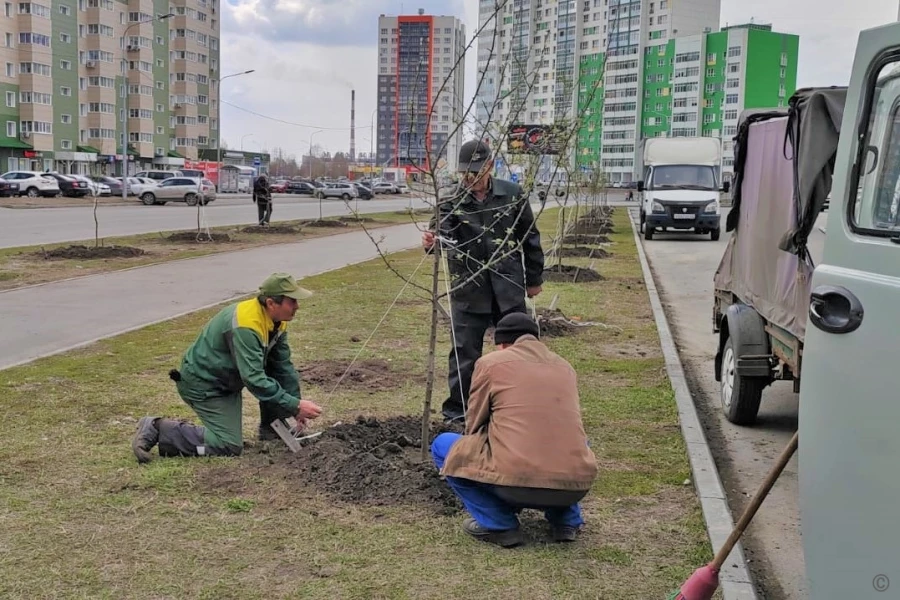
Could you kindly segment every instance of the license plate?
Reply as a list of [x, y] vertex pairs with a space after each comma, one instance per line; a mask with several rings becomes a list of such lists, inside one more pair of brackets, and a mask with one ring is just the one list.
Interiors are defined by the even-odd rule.
[[685, 214], [681, 213], [675, 213], [674, 215], [673, 213], [673, 218], [679, 220], [691, 220], [695, 218], [695, 215], [690, 213]]

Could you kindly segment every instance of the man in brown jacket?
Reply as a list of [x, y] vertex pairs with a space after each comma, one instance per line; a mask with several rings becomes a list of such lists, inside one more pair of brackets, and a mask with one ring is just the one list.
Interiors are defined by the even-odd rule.
[[513, 313], [501, 318], [495, 330], [495, 342], [501, 350], [479, 358], [473, 375], [465, 434], [445, 433], [437, 436], [431, 447], [434, 462], [470, 514], [462, 528], [473, 537], [506, 547], [517, 546], [523, 542], [517, 514], [524, 508], [542, 509], [552, 527], [554, 541], [574, 541], [583, 521], [578, 503], [588, 492], [597, 474], [597, 465], [582, 424], [576, 374], [569, 363], [551, 351], [538, 339], [539, 327], [527, 314]]

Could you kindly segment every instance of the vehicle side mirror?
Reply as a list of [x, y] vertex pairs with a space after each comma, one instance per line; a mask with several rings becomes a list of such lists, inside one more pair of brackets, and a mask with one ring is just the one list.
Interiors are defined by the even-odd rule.
[[641, 180], [637, 182], [637, 189], [639, 192], [643, 192], [645, 189], [644, 181], [642, 180]]
[[725, 193], [729, 193], [730, 189], [730, 181], [724, 181], [722, 187], [722, 191]]

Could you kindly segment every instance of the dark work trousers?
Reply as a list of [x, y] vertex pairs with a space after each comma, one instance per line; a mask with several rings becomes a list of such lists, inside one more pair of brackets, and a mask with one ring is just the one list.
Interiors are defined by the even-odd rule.
[[453, 347], [449, 355], [449, 369], [448, 374], [449, 396], [442, 405], [442, 412], [445, 419], [462, 419], [468, 401], [472, 377], [476, 362], [482, 355], [484, 337], [487, 329], [495, 325], [503, 317], [513, 312], [527, 313], [524, 299], [522, 304], [506, 311], [501, 311], [494, 300], [492, 313], [474, 313], [457, 309], [451, 301], [451, 311], [453, 330]]
[[257, 198], [258, 216], [258, 221], [260, 225], [267, 224], [270, 222], [272, 211], [272, 204], [271, 199], [264, 196], [260, 196]]

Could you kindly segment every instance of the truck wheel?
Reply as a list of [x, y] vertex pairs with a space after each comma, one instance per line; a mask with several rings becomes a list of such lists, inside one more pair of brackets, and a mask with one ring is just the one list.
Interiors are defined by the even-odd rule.
[[644, 236], [645, 240], [653, 240], [654, 228], [646, 224], [645, 223], [644, 230]]
[[720, 238], [720, 229], [718, 228], [711, 231], [711, 241], [718, 241]]
[[644, 217], [643, 211], [641, 211], [639, 217], [639, 231], [644, 234], [645, 224], [645, 215]]
[[724, 347], [720, 373], [721, 399], [724, 412], [727, 419], [731, 422], [738, 425], [752, 425], [756, 420], [762, 397], [762, 393], [767, 383], [765, 379], [743, 377], [737, 373], [736, 367], [737, 361], [734, 338], [729, 335]]

